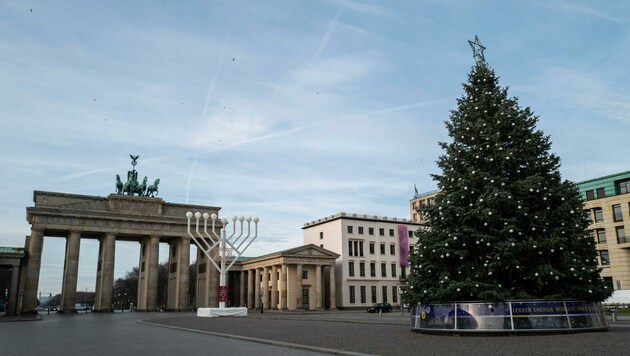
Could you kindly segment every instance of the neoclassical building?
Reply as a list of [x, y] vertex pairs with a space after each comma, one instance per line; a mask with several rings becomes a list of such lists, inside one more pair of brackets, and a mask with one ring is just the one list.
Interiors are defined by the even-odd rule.
[[318, 246], [323, 249], [332, 251], [338, 255], [335, 262], [336, 302], [337, 308], [354, 309], [361, 309], [377, 302], [386, 302], [396, 306], [400, 304], [401, 285], [404, 285], [409, 268], [408, 255], [416, 243], [415, 231], [425, 225], [418, 222], [413, 222], [405, 218], [387, 217], [340, 212], [304, 224], [303, 228], [304, 243]]

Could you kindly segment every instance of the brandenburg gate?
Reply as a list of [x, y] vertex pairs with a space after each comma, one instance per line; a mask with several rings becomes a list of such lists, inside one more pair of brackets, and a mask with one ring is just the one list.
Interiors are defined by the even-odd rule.
[[111, 311], [114, 280], [115, 241], [135, 241], [140, 243], [138, 294], [137, 310], [142, 311], [157, 311], [158, 257], [159, 242], [168, 243], [169, 247], [167, 310], [185, 310], [189, 308], [188, 296], [190, 255], [190, 238], [187, 233], [186, 212], [191, 210], [218, 213], [219, 207], [166, 203], [161, 198], [124, 195], [115, 193], [105, 197], [36, 191], [33, 197], [35, 206], [27, 208], [27, 219], [31, 226], [31, 233], [26, 239], [27, 260], [20, 279], [21, 289], [24, 293], [22, 303], [22, 312], [36, 312], [37, 296], [44, 236], [66, 238], [66, 244], [61, 299], [61, 312], [74, 312], [78, 270], [80, 239], [97, 239], [99, 243], [94, 307], [94, 311]]

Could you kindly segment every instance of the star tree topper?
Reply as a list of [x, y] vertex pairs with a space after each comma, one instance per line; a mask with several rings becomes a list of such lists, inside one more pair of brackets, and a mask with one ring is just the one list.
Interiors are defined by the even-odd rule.
[[480, 44], [477, 34], [475, 37], [475, 41], [468, 41], [473, 51], [473, 56], [478, 64], [479, 63], [485, 62], [485, 57], [484, 59], [483, 51], [487, 48]]

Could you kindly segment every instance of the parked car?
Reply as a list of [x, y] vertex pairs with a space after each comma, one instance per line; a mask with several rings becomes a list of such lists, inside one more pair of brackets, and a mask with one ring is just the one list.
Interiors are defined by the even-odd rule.
[[367, 312], [373, 313], [374, 312], [381, 312], [379, 311], [386, 312], [391, 312], [392, 310], [392, 306], [388, 303], [377, 303], [375, 304], [374, 304], [367, 309]]

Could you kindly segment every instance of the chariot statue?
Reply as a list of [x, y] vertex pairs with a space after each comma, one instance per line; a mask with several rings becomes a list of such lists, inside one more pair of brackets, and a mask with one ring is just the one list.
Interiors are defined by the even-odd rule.
[[147, 186], [148, 178], [145, 176], [141, 183], [138, 180], [138, 173], [135, 169], [139, 155], [134, 156], [130, 155], [132, 162], [132, 170], [127, 172], [127, 180], [123, 183], [120, 178], [120, 175], [116, 174], [116, 181], [115, 186], [117, 194], [121, 194], [144, 197], [152, 197], [157, 196], [158, 190], [159, 178], [155, 180], [153, 184]]

